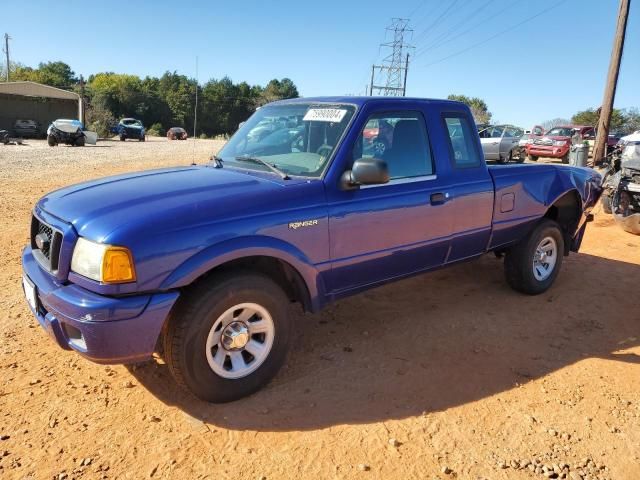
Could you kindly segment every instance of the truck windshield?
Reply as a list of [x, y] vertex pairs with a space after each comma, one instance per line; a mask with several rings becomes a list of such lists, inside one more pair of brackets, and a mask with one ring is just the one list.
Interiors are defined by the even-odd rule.
[[227, 165], [240, 168], [267, 171], [272, 170], [256, 161], [250, 163], [242, 161], [242, 157], [257, 157], [287, 174], [311, 177], [319, 177], [343, 135], [355, 110], [354, 106], [342, 104], [328, 104], [296, 103], [295, 104], [273, 105], [260, 108], [246, 121], [217, 155]]

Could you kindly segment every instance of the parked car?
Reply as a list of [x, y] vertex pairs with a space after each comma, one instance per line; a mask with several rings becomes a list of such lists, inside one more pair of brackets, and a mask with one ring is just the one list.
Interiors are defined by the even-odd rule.
[[112, 131], [118, 135], [121, 141], [125, 141], [128, 139], [132, 139], [141, 141], [145, 142], [145, 129], [141, 121], [136, 119], [130, 118], [123, 118]]
[[97, 141], [97, 133], [84, 130], [84, 125], [79, 120], [63, 119], [58, 119], [51, 123], [47, 130], [47, 142], [49, 146], [56, 146], [61, 143], [72, 146], [83, 146], [87, 144], [95, 145]]
[[624, 136], [619, 139], [617, 146], [623, 147], [625, 145], [630, 142], [636, 142], [640, 141], [640, 130], [638, 130], [633, 133], [629, 135]]
[[[132, 173], [62, 188], [46, 195], [34, 205], [30, 241], [22, 253], [24, 293], [31, 310], [48, 334], [62, 347], [100, 363], [127, 363], [149, 359], [158, 345], [176, 381], [205, 401], [226, 402], [252, 394], [277, 374], [294, 339], [289, 303], [300, 302], [306, 311], [316, 312], [333, 301], [394, 280], [456, 264], [491, 252], [504, 259], [507, 284], [521, 293], [536, 295], [549, 289], [559, 274], [563, 257], [579, 250], [591, 210], [601, 194], [601, 176], [592, 169], [551, 165], [486, 166], [471, 110], [461, 102], [384, 97], [294, 98], [269, 104], [256, 111], [208, 164]], [[283, 117], [299, 117], [301, 138], [288, 144], [290, 126], [283, 125], [285, 142], [250, 143], [248, 136], [262, 120]], [[364, 129], [373, 119], [393, 125], [393, 142], [380, 158], [364, 153]]]
[[[622, 135], [616, 132], [608, 133], [607, 143], [605, 153], [606, 156], [614, 147], [615, 148], [619, 141]], [[591, 156], [593, 152], [594, 147], [597, 134], [597, 129], [594, 128], [593, 130], [585, 134], [583, 138], [589, 145], [589, 155]]]
[[494, 125], [481, 130], [479, 133], [480, 140], [485, 160], [493, 160], [499, 163], [503, 163], [511, 161], [515, 159], [521, 162], [525, 159], [519, 157], [519, 142], [524, 133], [523, 129], [509, 125]]
[[185, 140], [189, 137], [185, 129], [181, 127], [171, 127], [167, 132], [167, 139], [172, 140]]
[[14, 128], [15, 136], [19, 137], [28, 138], [37, 138], [40, 134], [40, 129], [38, 123], [34, 120], [27, 120], [17, 119], [14, 124]]
[[566, 125], [564, 126], [557, 126], [549, 130], [543, 137], [534, 139], [533, 143], [526, 145], [526, 149], [529, 160], [536, 161], [540, 157], [560, 158], [564, 164], [568, 163], [571, 139], [576, 129], [583, 138], [593, 133], [594, 128], [590, 126], [578, 125]]
[[640, 138], [627, 142], [621, 149], [619, 154], [608, 163], [608, 170], [603, 183], [604, 191], [601, 200], [604, 212], [612, 215], [615, 221], [623, 230], [640, 236]]
[[532, 143], [537, 138], [541, 138], [544, 134], [544, 127], [536, 125], [530, 130], [526, 128], [523, 135], [520, 139], [518, 143], [518, 155], [522, 162], [525, 160], [527, 155], [526, 152], [526, 146]]

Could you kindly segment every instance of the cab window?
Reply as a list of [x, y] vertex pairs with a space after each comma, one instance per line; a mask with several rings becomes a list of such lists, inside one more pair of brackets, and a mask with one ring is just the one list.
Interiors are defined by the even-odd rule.
[[374, 157], [384, 159], [388, 166], [391, 180], [396, 179], [417, 177], [430, 175], [434, 173], [434, 168], [424, 119], [419, 112], [387, 112], [370, 115], [354, 147], [353, 156], [354, 160], [361, 157]]
[[455, 167], [460, 168], [466, 168], [480, 166], [481, 162], [480, 157], [475, 144], [475, 133], [468, 119], [464, 116], [452, 114], [444, 114], [444, 120], [449, 136], [449, 144], [451, 157]]

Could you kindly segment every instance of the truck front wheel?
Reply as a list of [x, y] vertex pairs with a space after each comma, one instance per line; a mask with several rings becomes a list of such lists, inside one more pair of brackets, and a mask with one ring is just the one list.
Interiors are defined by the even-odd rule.
[[48, 135], [47, 138], [47, 144], [52, 147], [55, 146], [57, 146], [57, 142], [56, 138], [52, 135]]
[[204, 401], [219, 403], [237, 400], [258, 390], [274, 377], [284, 362], [289, 346], [293, 325], [287, 314], [289, 299], [278, 285], [266, 276], [253, 273], [233, 273], [213, 277], [194, 286], [184, 294], [164, 330], [164, 357], [176, 381]]
[[526, 294], [535, 295], [545, 292], [554, 282], [560, 270], [564, 252], [564, 240], [559, 225], [553, 220], [544, 220], [530, 234], [519, 243], [507, 251], [505, 259], [505, 274], [507, 282], [513, 289]]

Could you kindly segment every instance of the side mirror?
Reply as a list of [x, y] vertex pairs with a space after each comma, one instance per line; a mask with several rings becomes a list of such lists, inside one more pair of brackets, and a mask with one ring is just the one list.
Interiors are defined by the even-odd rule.
[[383, 184], [389, 181], [389, 176], [388, 167], [385, 161], [374, 157], [360, 158], [355, 161], [351, 170], [345, 172], [342, 176], [342, 183], [344, 188], [353, 188], [362, 185], [368, 185]]

